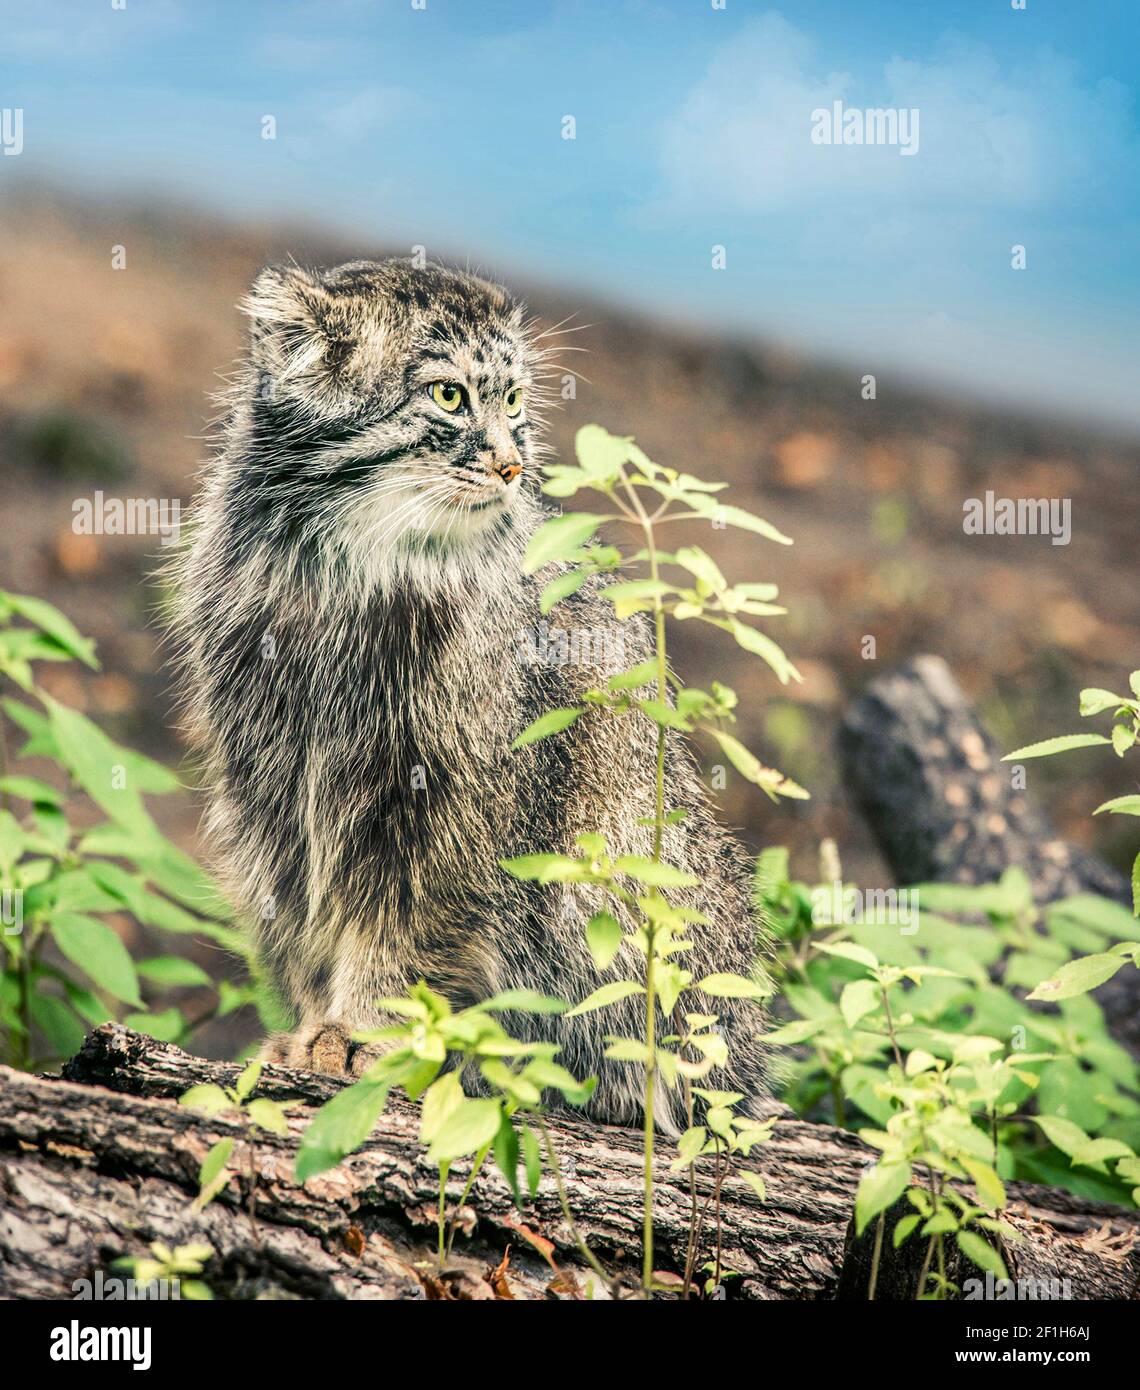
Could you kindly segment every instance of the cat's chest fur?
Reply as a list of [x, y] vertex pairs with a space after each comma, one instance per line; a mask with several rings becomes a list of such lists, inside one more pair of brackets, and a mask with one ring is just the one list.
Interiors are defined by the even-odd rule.
[[505, 833], [512, 768], [510, 742], [520, 729], [519, 671], [508, 609], [484, 593], [434, 595], [405, 590], [375, 598], [351, 619], [322, 634], [310, 686], [307, 738], [308, 794], [322, 807], [334, 808], [345, 854], [371, 860], [374, 872], [386, 865], [391, 873], [406, 878], [413, 866], [441, 865], [492, 851], [492, 840]]

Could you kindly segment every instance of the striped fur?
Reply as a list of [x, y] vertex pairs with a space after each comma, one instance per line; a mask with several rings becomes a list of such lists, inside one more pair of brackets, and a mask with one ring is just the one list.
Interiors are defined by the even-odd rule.
[[[651, 832], [635, 822], [652, 811], [655, 730], [645, 719], [588, 713], [564, 734], [512, 754], [509, 743], [537, 715], [641, 660], [649, 645], [645, 626], [615, 621], [591, 583], [550, 614], [550, 626], [623, 638], [624, 650], [597, 642], [577, 665], [526, 660], [544, 580], [519, 568], [527, 538], [541, 519], [535, 477], [542, 384], [549, 357], [508, 292], [465, 273], [392, 261], [354, 263], [320, 274], [270, 268], [257, 279], [245, 308], [252, 321], [250, 353], [233, 391], [222, 447], [205, 478], [188, 547], [179, 558], [175, 623], [192, 737], [203, 753], [209, 788], [208, 830], [225, 883], [247, 916], [265, 966], [298, 1017], [296, 1033], [270, 1041], [269, 1055], [329, 1072], [358, 1071], [366, 1058], [348, 1035], [377, 1021], [375, 1002], [422, 977], [459, 1007], [511, 986], [579, 999], [602, 982], [583, 942], [584, 919], [601, 905], [588, 891], [517, 883], [497, 866], [504, 856], [572, 848], [575, 834], [601, 829], [617, 852], [649, 853]], [[670, 733], [668, 775], [673, 803], [691, 808], [687, 820], [667, 833], [666, 856], [701, 878], [684, 899], [709, 915], [684, 963], [695, 972], [754, 972], [759, 942], [743, 852], [716, 824], [689, 750]], [[638, 1035], [638, 1001], [576, 1019], [507, 1017], [516, 1036], [558, 1038], [568, 1068], [600, 1077], [591, 1112], [603, 1121], [634, 1122], [640, 1112], [637, 1070], [603, 1059], [606, 1034]], [[740, 1000], [705, 1001], [728, 1035], [733, 1062], [713, 1083], [757, 1095], [763, 1087], [756, 1006]], [[451, 417], [428, 395], [434, 380], [462, 384], [470, 407]], [[641, 973], [643, 961], [625, 948], [605, 978]], [[522, 415], [508, 419], [503, 395], [518, 384], [526, 391]], [[663, 1128], [683, 1125], [676, 1095], [661, 1105]]]

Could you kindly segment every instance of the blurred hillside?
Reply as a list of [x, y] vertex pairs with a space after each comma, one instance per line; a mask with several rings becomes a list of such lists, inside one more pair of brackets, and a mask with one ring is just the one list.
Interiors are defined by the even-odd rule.
[[[838, 839], [848, 871], [866, 883], [883, 882], [883, 868], [836, 782], [833, 736], [839, 708], [879, 670], [921, 650], [944, 655], [1005, 747], [1078, 727], [1076, 692], [1082, 684], [1124, 688], [1127, 670], [1140, 664], [1140, 594], [1136, 563], [1140, 444], [924, 396], [881, 373], [874, 402], [860, 399], [860, 373], [797, 359], [787, 353], [634, 319], [615, 306], [513, 281], [508, 265], [483, 269], [511, 283], [546, 321], [591, 325], [565, 340], [589, 351], [564, 360], [588, 379], [553, 422], [553, 443], [566, 457], [576, 428], [591, 419], [636, 437], [652, 458], [733, 484], [733, 499], [769, 518], [797, 541], [789, 550], [734, 533], [694, 534], [732, 578], [776, 580], [791, 613], [767, 626], [804, 672], [804, 685], [787, 692], [757, 663], [702, 624], [685, 625], [676, 638], [679, 667], [694, 680], [722, 677], [741, 695], [740, 736], [812, 791], [812, 801], [772, 807], [732, 774], [723, 801], [725, 819], [743, 830], [750, 845], [789, 843], [795, 868], [809, 875], [820, 836]], [[71, 503], [93, 494], [190, 499], [213, 407], [207, 398], [242, 348], [243, 320], [233, 307], [259, 266], [273, 260], [328, 262], [407, 249], [325, 240], [297, 229], [218, 226], [174, 210], [135, 208], [118, 215], [44, 199], [0, 214], [0, 585], [50, 598], [99, 642], [103, 673], [47, 672], [44, 683], [150, 753], [174, 762], [181, 756], [154, 618], [156, 538], [75, 536]], [[1098, 750], [1030, 766], [1030, 781], [1065, 835], [1125, 864], [1132, 843], [1128, 818], [1088, 818], [1100, 800], [1135, 788], [1126, 765]], [[971, 537], [962, 532], [962, 503], [991, 489], [999, 496], [1072, 498], [1073, 543], [1054, 548], [1045, 537]], [[194, 851], [198, 808], [190, 791], [155, 808], [174, 837]], [[126, 247], [127, 269], [111, 270], [111, 247]], [[877, 660], [860, 655], [866, 635], [876, 638]]]

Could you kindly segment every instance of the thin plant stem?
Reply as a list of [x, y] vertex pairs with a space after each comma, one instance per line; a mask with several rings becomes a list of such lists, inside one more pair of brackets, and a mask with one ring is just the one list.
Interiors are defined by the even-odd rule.
[[591, 1250], [583, 1237], [580, 1233], [574, 1220], [561, 1174], [561, 1170], [551, 1135], [542, 1115], [538, 1114], [536, 1118], [542, 1135], [551, 1173], [554, 1179], [564, 1219], [577, 1247], [592, 1269], [603, 1281], [607, 1288], [612, 1287], [612, 1280]]
[[483, 1146], [477, 1154], [474, 1160], [449, 1228], [446, 1245], [446, 1255], [450, 1257], [457, 1231], [460, 1212], [469, 1197], [478, 1174], [492, 1146], [493, 1141]]
[[916, 1296], [916, 1300], [921, 1300], [930, 1266], [936, 1238], [932, 1235], [929, 1240], [923, 1264], [919, 1273]]
[[886, 1024], [896, 1063], [902, 1069], [906, 1069], [897, 1039], [886, 986], [880, 985], [880, 989], [885, 1015]]
[[885, 1211], [881, 1211], [878, 1218], [872, 1258], [872, 1264], [868, 1292], [868, 1301], [874, 1301], [877, 1287], [885, 1225]]
[[448, 1165], [442, 1163], [439, 1167], [439, 1186], [437, 1224], [437, 1249], [438, 1267], [442, 1271], [444, 1267], [446, 1258], [445, 1242], [446, 1216], [446, 1183], [448, 1171]]
[[[644, 1169], [643, 1253], [643, 1287], [648, 1292], [652, 1291], [654, 1260], [653, 1195], [653, 1166], [655, 1127], [654, 1106], [657, 1081], [656, 1036], [655, 924], [650, 920], [646, 922], [646, 955], [645, 1040]], [[664, 785], [666, 750], [666, 731], [664, 725], [657, 724], [653, 860], [660, 862], [664, 836]], [[660, 574], [653, 522], [623, 470], [621, 480], [644, 534], [652, 581], [659, 581]], [[667, 662], [665, 612], [659, 593], [653, 597], [658, 699], [664, 705], [667, 699]], [[650, 896], [655, 898], [659, 890], [653, 889]]]

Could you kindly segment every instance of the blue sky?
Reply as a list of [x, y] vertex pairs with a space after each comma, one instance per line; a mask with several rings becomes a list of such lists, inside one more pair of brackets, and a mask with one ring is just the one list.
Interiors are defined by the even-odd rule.
[[[776, 7], [750, 0], [524, 0], [310, 0], [128, 0], [120, 11], [108, 0], [0, 0], [0, 106], [24, 108], [24, 155], [0, 159], [0, 196], [26, 182], [70, 182], [112, 200], [166, 194], [234, 217], [280, 215], [358, 236], [363, 246], [412, 247], [483, 265], [505, 279], [547, 279], [683, 321], [804, 346], [889, 380], [902, 374], [1051, 411], [1140, 425], [1134, 358], [1140, 299], [1137, 84], [1140, 7], [1132, 0], [1028, 0], [1022, 12], [1005, 0], [793, 0]], [[846, 108], [915, 107], [920, 113], [920, 150], [911, 158], [890, 147], [812, 145], [810, 112], [840, 99]], [[1026, 246], [1027, 269], [1010, 269], [1013, 244]], [[275, 116], [277, 139], [261, 139], [261, 118]], [[711, 269], [712, 247], [725, 247], [726, 269]], [[564, 116], [576, 118], [576, 139], [562, 139]]]

